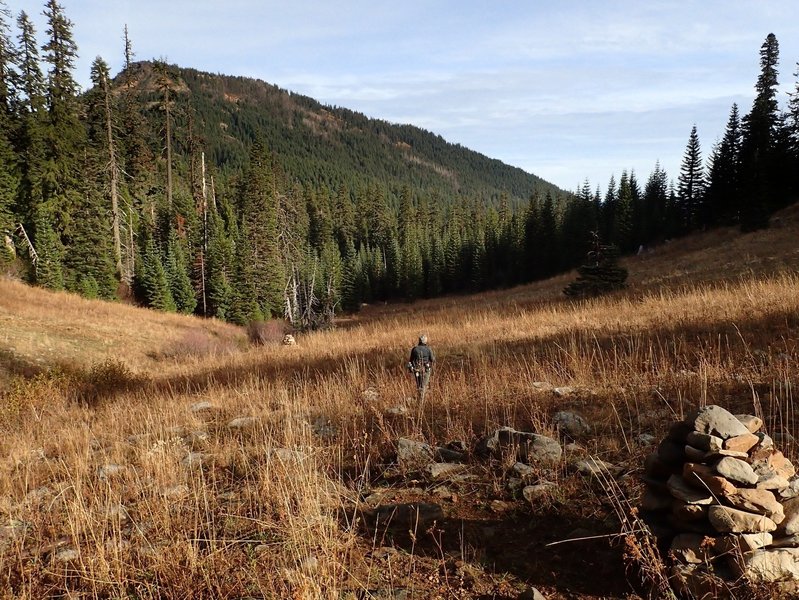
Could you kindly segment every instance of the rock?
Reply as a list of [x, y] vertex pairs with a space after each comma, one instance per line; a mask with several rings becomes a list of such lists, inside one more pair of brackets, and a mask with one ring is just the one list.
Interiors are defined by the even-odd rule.
[[518, 596], [517, 600], [546, 600], [545, 596], [536, 588], [532, 587], [524, 591]]
[[189, 495], [189, 488], [184, 484], [178, 484], [178, 485], [167, 487], [162, 490], [161, 494], [164, 498], [173, 499], [177, 499], [185, 497]]
[[338, 427], [328, 418], [324, 416], [317, 416], [311, 424], [311, 428], [314, 433], [315, 434], [323, 439], [328, 440], [334, 439], [338, 433]]
[[121, 523], [126, 522], [129, 518], [129, 514], [127, 509], [124, 505], [120, 504], [116, 504], [107, 507], [105, 514], [106, 519], [113, 521], [117, 521]]
[[785, 518], [781, 524], [780, 530], [786, 535], [790, 535], [799, 534], [799, 497], [795, 498], [789, 499], [782, 503]]
[[711, 549], [712, 547], [711, 538], [707, 538], [701, 534], [691, 533], [684, 533], [676, 536], [672, 542], [670, 549], [670, 554], [683, 564], [700, 564], [707, 563], [712, 557]]
[[553, 422], [560, 432], [572, 438], [578, 438], [586, 435], [590, 433], [591, 427], [583, 417], [573, 412], [567, 411], [559, 411], [553, 417]]
[[404, 504], [394, 504], [382, 505], [375, 508], [372, 517], [376, 526], [400, 528], [404, 531], [410, 530], [421, 533], [427, 529], [436, 521], [443, 521], [444, 513], [440, 505], [428, 503], [408, 503]]
[[729, 438], [750, 433], [747, 427], [733, 415], [725, 409], [716, 405], [709, 405], [701, 408], [691, 417], [686, 421], [693, 426], [694, 430], [698, 432], [714, 435], [720, 437], [725, 440]]
[[687, 436], [694, 431], [693, 426], [685, 422], [679, 421], [673, 423], [670, 427], [665, 439], [675, 443], [679, 446], [683, 446], [686, 445]]
[[665, 463], [670, 465], [681, 464], [685, 459], [685, 445], [666, 439], [659, 443], [657, 453], [660, 460]]
[[661, 460], [657, 452], [649, 454], [645, 459], [644, 466], [646, 475], [654, 478], [666, 480], [674, 473], [674, 467], [669, 465]]
[[677, 475], [672, 475], [667, 482], [668, 489], [672, 496], [688, 504], [710, 505], [715, 501], [709, 493], [700, 491], [693, 488], [688, 485], [683, 478]]
[[238, 417], [233, 419], [227, 423], [227, 428], [233, 430], [241, 430], [246, 429], [252, 427], [256, 423], [256, 419], [251, 416], [246, 416], [242, 417]]
[[715, 576], [704, 569], [704, 565], [689, 564], [689, 565], [674, 564], [669, 573], [669, 582], [681, 598], [693, 598], [699, 600], [713, 600], [728, 597], [729, 586], [720, 578]]
[[209, 436], [207, 432], [200, 430], [191, 431], [186, 437], [185, 440], [190, 446], [195, 446], [203, 444], [209, 440]]
[[101, 481], [106, 481], [124, 472], [125, 470], [125, 466], [117, 464], [107, 464], [102, 466], [98, 470], [98, 476]]
[[207, 401], [202, 401], [192, 404], [190, 407], [190, 412], [197, 414], [207, 412], [213, 410], [215, 407], [211, 402]]
[[780, 548], [782, 547], [791, 548], [795, 548], [799, 547], [799, 534], [793, 534], [795, 535], [786, 536], [775, 539], [769, 544], [772, 547]]
[[783, 499], [790, 499], [799, 496], [799, 477], [794, 477], [789, 481], [789, 485], [779, 490], [779, 496]]
[[775, 472], [779, 476], [788, 479], [792, 478], [796, 474], [796, 470], [792, 463], [779, 451], [774, 451], [768, 458], [766, 462]]
[[753, 485], [757, 483], [759, 478], [750, 465], [742, 460], [730, 457], [723, 457], [715, 466], [715, 470], [721, 475], [731, 481], [747, 485]]
[[508, 479], [506, 487], [509, 492], [514, 496], [521, 490], [526, 486], [523, 480], [519, 478], [512, 477]]
[[776, 530], [777, 526], [775, 522], [763, 515], [759, 515], [719, 505], [709, 506], [708, 513], [708, 518], [713, 528], [720, 533], [751, 533], [770, 532]]
[[189, 468], [194, 468], [202, 466], [206, 462], [213, 456], [207, 453], [197, 452], [190, 452], [182, 461], [183, 466]]
[[725, 496], [736, 493], [737, 487], [725, 478], [716, 474], [713, 469], [705, 465], [693, 463], [685, 463], [683, 470], [683, 479], [691, 486], [703, 491], [708, 491], [712, 494], [718, 496]]
[[404, 405], [400, 405], [398, 406], [392, 407], [385, 410], [384, 414], [392, 417], [407, 416], [409, 413], [409, 409]]
[[405, 471], [414, 471], [419, 470], [430, 463], [434, 462], [434, 454], [433, 450], [429, 444], [407, 438], [401, 438], [398, 440], [397, 453], [397, 460], [401, 469]]
[[445, 480], [455, 474], [460, 473], [468, 469], [467, 465], [460, 463], [429, 463], [423, 468], [423, 472], [427, 478], [433, 481], [440, 481]]
[[670, 495], [659, 493], [647, 487], [647, 488], [644, 492], [641, 502], [641, 509], [648, 512], [661, 512], [671, 510], [674, 501], [674, 498]]
[[684, 450], [685, 460], [690, 462], [699, 463], [703, 462], [707, 459], [708, 453], [702, 450], [689, 445], [685, 445]]
[[549, 482], [541, 482], [543, 483], [533, 485], [525, 486], [522, 491], [523, 498], [531, 503], [539, 500], [549, 495], [553, 490], [557, 488], [556, 484]]
[[517, 462], [511, 467], [511, 471], [514, 475], [522, 480], [531, 480], [536, 477], [537, 472], [534, 468], [524, 463]]
[[307, 455], [300, 451], [292, 449], [279, 447], [275, 448], [272, 448], [267, 451], [267, 457], [271, 459], [275, 459], [284, 464], [297, 464], [307, 459]]
[[768, 469], [760, 474], [756, 486], [758, 489], [773, 490], [778, 490], [786, 488], [789, 484], [788, 480], [785, 478], [780, 476], [771, 469]]
[[720, 536], [715, 538], [714, 549], [717, 554], [747, 553], [771, 545], [773, 540], [772, 534], [767, 532], [760, 533], [732, 534]]
[[603, 478], [614, 477], [621, 473], [622, 468], [616, 465], [591, 457], [589, 459], [575, 463], [575, 467], [578, 472], [584, 475], [592, 477]]
[[450, 488], [444, 485], [440, 485], [433, 489], [432, 494], [437, 497], [444, 500], [455, 500], [457, 496]]
[[489, 507], [493, 513], [501, 513], [506, 512], [514, 508], [514, 503], [497, 499], [493, 499], [489, 504]]
[[66, 563], [76, 561], [78, 560], [80, 556], [78, 551], [73, 548], [65, 548], [60, 550], [53, 555], [53, 561], [61, 563]]
[[713, 435], [692, 431], [686, 436], [686, 444], [693, 447], [706, 452], [711, 451], [718, 451], [722, 449], [725, 441], [721, 438]]
[[495, 431], [492, 435], [482, 439], [476, 447], [475, 453], [479, 455], [491, 454], [498, 456], [515, 449], [516, 459], [530, 463], [549, 465], [559, 461], [563, 453], [562, 449], [558, 441], [543, 435], [525, 432], [520, 432], [508, 427], [504, 427]]
[[656, 438], [654, 435], [647, 433], [641, 433], [635, 438], [638, 443], [642, 446], [648, 446], [652, 445], [656, 442]]
[[293, 335], [289, 334], [285, 334], [282, 340], [282, 344], [285, 345], [289, 346], [293, 346], [297, 344], [296, 340]]
[[553, 394], [558, 397], [567, 397], [575, 393], [575, 389], [570, 386], [564, 386], [552, 388]]
[[673, 516], [680, 521], [689, 522], [704, 521], [707, 517], [708, 509], [708, 505], [687, 504], [674, 498], [671, 506]]
[[752, 415], [735, 415], [736, 418], [746, 427], [749, 432], [753, 434], [759, 431], [763, 424], [762, 419], [756, 416]]
[[725, 501], [734, 508], [745, 511], [764, 515], [770, 518], [777, 524], [781, 523], [785, 518], [783, 507], [776, 499], [773, 493], [767, 490], [757, 489], [750, 489], [740, 488], [736, 492], [725, 497]]
[[534, 389], [547, 391], [551, 391], [553, 388], [553, 386], [547, 382], [540, 381], [536, 381], [531, 384]]
[[463, 462], [468, 458], [465, 452], [456, 450], [446, 447], [436, 447], [434, 450], [434, 457], [436, 461], [443, 462]]
[[747, 452], [759, 443], [759, 437], [751, 433], [740, 435], [729, 438], [723, 442], [723, 449], [745, 452]]
[[799, 579], [799, 548], [778, 548], [774, 549], [761, 549], [745, 555], [741, 559], [734, 561], [738, 566], [740, 575], [747, 577], [751, 583], [767, 583]]

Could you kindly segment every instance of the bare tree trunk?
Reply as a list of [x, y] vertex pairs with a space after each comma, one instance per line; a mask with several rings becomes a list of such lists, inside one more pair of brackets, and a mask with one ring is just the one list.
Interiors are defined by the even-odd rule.
[[102, 79], [104, 98], [107, 140], [109, 157], [110, 183], [110, 189], [112, 212], [112, 225], [114, 248], [115, 267], [117, 276], [122, 280], [126, 279], [123, 269], [120, 230], [120, 222], [118, 188], [119, 171], [116, 159], [114, 141], [113, 141], [112, 118], [110, 99], [110, 93], [107, 79], [103, 72]]
[[167, 84], [164, 88], [166, 122], [166, 140], [167, 162], [167, 203], [170, 210], [172, 207], [172, 163], [171, 140], [171, 118], [170, 107], [169, 88]]
[[203, 248], [201, 254], [201, 279], [203, 315], [207, 317], [206, 287], [205, 278], [205, 258], [208, 248], [207, 208], [207, 199], [205, 161], [205, 155], [202, 151], [201, 158], [201, 177], [202, 205], [203, 227]]

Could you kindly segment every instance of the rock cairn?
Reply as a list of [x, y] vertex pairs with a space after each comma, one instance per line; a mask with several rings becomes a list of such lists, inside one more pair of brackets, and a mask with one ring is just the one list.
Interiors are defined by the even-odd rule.
[[762, 419], [749, 415], [734, 415], [720, 406], [705, 406], [683, 421], [675, 423], [656, 451], [646, 458], [644, 480], [646, 488], [641, 507], [643, 517], [670, 558], [672, 581], [680, 591], [703, 597], [713, 593], [713, 581], [718, 584], [737, 581], [744, 577], [753, 583], [782, 582], [783, 587], [795, 586], [799, 578], [799, 483], [794, 466], [775, 446], [773, 441], [762, 429]]

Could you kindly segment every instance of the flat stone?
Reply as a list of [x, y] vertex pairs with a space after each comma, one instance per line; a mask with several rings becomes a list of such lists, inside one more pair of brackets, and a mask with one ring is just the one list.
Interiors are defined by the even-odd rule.
[[789, 484], [788, 479], [780, 476], [772, 470], [768, 470], [765, 472], [760, 474], [755, 488], [770, 490], [778, 490], [786, 488]]
[[618, 475], [622, 470], [622, 468], [614, 464], [591, 457], [586, 460], [575, 462], [575, 467], [578, 472], [586, 476], [601, 478], [614, 477]]
[[709, 493], [700, 491], [688, 485], [683, 478], [677, 475], [673, 475], [667, 482], [667, 487], [672, 496], [688, 504], [710, 505], [715, 501]]
[[741, 435], [732, 437], [723, 441], [723, 449], [745, 452], [747, 452], [759, 443], [759, 438], [755, 435], [751, 433]]
[[560, 387], [556, 387], [552, 389], [553, 395], [560, 397], [566, 397], [574, 394], [576, 390], [570, 386], [562, 386]]
[[249, 416], [242, 417], [238, 417], [233, 419], [227, 423], [227, 429], [238, 430], [246, 429], [253, 426], [257, 421], [255, 417]]
[[794, 477], [789, 481], [789, 485], [785, 487], [780, 489], [778, 493], [781, 499], [790, 499], [799, 496], [799, 477]]
[[687, 435], [686, 444], [693, 447], [706, 452], [711, 451], [718, 451], [722, 449], [725, 441], [720, 437], [709, 434], [692, 431]]
[[776, 474], [787, 479], [791, 478], [796, 474], [796, 470], [792, 463], [780, 451], [776, 451], [770, 455], [767, 460], [768, 465], [776, 472]]
[[693, 425], [694, 430], [698, 432], [710, 434], [720, 437], [725, 440], [729, 438], [750, 433], [746, 426], [727, 410], [717, 405], [708, 405], [699, 409], [687, 422]]
[[744, 461], [733, 457], [723, 457], [715, 466], [715, 470], [724, 477], [734, 482], [752, 486], [758, 482], [758, 477], [750, 465]]
[[776, 530], [777, 526], [775, 522], [763, 515], [759, 515], [739, 510], [724, 506], [716, 505], [708, 507], [708, 518], [711, 525], [715, 530], [721, 533], [751, 533], [770, 532]]
[[775, 549], [761, 549], [744, 555], [740, 561], [740, 574], [746, 576], [751, 583], [768, 583], [799, 579], [799, 548], [777, 548]]
[[520, 432], [508, 427], [504, 427], [497, 430], [479, 442], [474, 453], [481, 455], [491, 454], [498, 457], [515, 450], [515, 459], [532, 464], [552, 465], [561, 459], [563, 450], [559, 442], [552, 438], [542, 435], [526, 432]]
[[195, 414], [210, 411], [214, 409], [215, 407], [211, 402], [207, 401], [202, 401], [192, 404], [190, 407], [190, 411]]
[[426, 477], [433, 481], [440, 481], [445, 480], [456, 474], [460, 473], [468, 469], [467, 465], [460, 463], [429, 463], [422, 470]]
[[541, 381], [536, 381], [531, 384], [534, 389], [548, 391], [552, 391], [553, 387], [550, 383]]
[[763, 424], [762, 418], [753, 415], [749, 415], [741, 414], [735, 416], [747, 429], [751, 433], [755, 433], [759, 431]]
[[780, 524], [785, 518], [783, 505], [778, 502], [772, 492], [768, 490], [739, 488], [736, 492], [725, 497], [725, 501], [734, 508], [745, 511], [764, 515], [772, 519], [775, 523]]
[[734, 494], [737, 490], [736, 486], [724, 477], [720, 476], [711, 468], [705, 465], [693, 463], [686, 463], [683, 468], [683, 478], [687, 484], [693, 487], [717, 496], [726, 496], [730, 494]]
[[548, 496], [553, 490], [557, 488], [556, 484], [549, 482], [545, 482], [537, 484], [526, 486], [522, 489], [522, 494], [525, 500], [529, 502], [534, 502]]
[[689, 445], [685, 445], [683, 452], [684, 451], [685, 460], [690, 462], [699, 463], [706, 460], [708, 453], [705, 451], [694, 447]]
[[468, 458], [465, 452], [445, 447], [436, 447], [434, 450], [434, 457], [437, 462], [463, 462]]

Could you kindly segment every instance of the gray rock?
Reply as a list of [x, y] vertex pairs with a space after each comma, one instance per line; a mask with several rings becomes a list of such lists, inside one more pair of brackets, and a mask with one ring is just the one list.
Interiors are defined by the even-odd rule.
[[575, 393], [576, 390], [570, 386], [563, 386], [561, 387], [556, 387], [552, 389], [552, 391], [556, 397], [567, 397]]
[[695, 489], [688, 485], [683, 478], [677, 475], [672, 475], [667, 482], [667, 487], [672, 496], [688, 504], [710, 505], [715, 501], [709, 493]]
[[182, 461], [183, 466], [189, 468], [196, 468], [201, 466], [207, 462], [213, 455], [205, 453], [199, 452], [191, 452], [186, 455]]
[[242, 417], [238, 417], [233, 419], [227, 423], [227, 428], [233, 430], [241, 430], [249, 428], [253, 426], [257, 421], [255, 417], [249, 416]]
[[724, 441], [722, 438], [709, 434], [693, 431], [688, 434], [686, 441], [687, 445], [706, 452], [711, 451], [717, 451], [722, 450]]
[[578, 438], [590, 434], [591, 428], [587, 421], [581, 416], [576, 413], [569, 411], [559, 411], [553, 417], [553, 423], [562, 433], [573, 438]]
[[549, 482], [543, 482], [538, 484], [526, 486], [523, 488], [522, 493], [524, 499], [531, 503], [541, 499], [549, 495], [557, 486], [556, 484]]
[[785, 533], [785, 535], [792, 535], [799, 534], [799, 497], [789, 499], [782, 503], [785, 518], [781, 525], [781, 531]]
[[269, 449], [267, 453], [267, 458], [274, 459], [284, 464], [294, 464], [299, 463], [307, 459], [307, 455], [301, 451], [287, 448], [278, 447]]
[[759, 515], [719, 505], [709, 506], [708, 513], [708, 518], [713, 528], [720, 533], [751, 533], [770, 532], [777, 529], [776, 523], [764, 515]]
[[324, 416], [317, 416], [310, 425], [313, 433], [326, 440], [334, 439], [338, 433], [338, 427], [328, 418]]
[[614, 477], [620, 474], [623, 469], [620, 467], [611, 463], [603, 461], [599, 459], [591, 457], [586, 460], [575, 463], [575, 466], [578, 472], [586, 476], [601, 478]]
[[162, 490], [161, 494], [164, 498], [175, 499], [181, 498], [185, 497], [189, 495], [189, 488], [184, 484], [178, 484], [178, 485], [167, 487]]
[[529, 480], [533, 479], [536, 475], [537, 471], [532, 467], [524, 463], [516, 462], [511, 468], [511, 472], [517, 477], [523, 480]]
[[407, 438], [401, 438], [398, 440], [397, 453], [397, 460], [400, 468], [406, 471], [415, 471], [421, 469], [430, 463], [434, 462], [434, 452], [429, 444]]
[[506, 487], [509, 492], [513, 495], [515, 495], [526, 486], [523, 480], [519, 478], [512, 477], [508, 479]]
[[53, 561], [61, 563], [66, 563], [76, 561], [79, 559], [79, 553], [76, 549], [72, 548], [65, 548], [60, 550], [53, 555]]
[[799, 579], [799, 548], [779, 548], [775, 549], [762, 549], [743, 556], [739, 566], [741, 574], [746, 576], [751, 583], [768, 583]]
[[635, 438], [638, 443], [643, 446], [649, 446], [655, 443], [657, 438], [653, 435], [648, 433], [641, 433]]
[[443, 462], [462, 462], [466, 460], [467, 456], [464, 452], [445, 447], [436, 447], [434, 450], [434, 457], [436, 461]]
[[687, 420], [689, 424], [693, 424], [694, 431], [714, 435], [725, 439], [749, 433], [748, 428], [726, 409], [716, 405], [709, 405], [699, 409], [692, 417]]
[[394, 417], [409, 416], [409, 409], [404, 405], [398, 405], [400, 406], [391, 407], [385, 410], [385, 414], [389, 416]]
[[715, 466], [715, 470], [722, 476], [732, 481], [747, 485], [753, 485], [757, 483], [759, 478], [750, 465], [742, 460], [731, 457], [723, 457]]
[[467, 465], [460, 463], [430, 463], [423, 467], [423, 472], [427, 478], [433, 481], [440, 481], [448, 479], [452, 476], [468, 469]]
[[558, 441], [552, 438], [534, 433], [520, 432], [508, 427], [496, 430], [492, 435], [485, 437], [479, 442], [475, 451], [479, 455], [491, 454], [498, 457], [507, 452], [515, 451], [515, 456], [518, 460], [532, 464], [539, 464], [550, 465], [557, 462], [561, 459], [563, 451]]
[[789, 480], [789, 485], [779, 490], [778, 494], [781, 498], [785, 500], [793, 498], [799, 496], [799, 477], [795, 477]]
[[192, 404], [190, 407], [190, 411], [196, 414], [210, 411], [214, 409], [215, 407], [211, 402], [207, 401], [202, 401]]
[[747, 429], [750, 433], [755, 433], [759, 431], [763, 424], [762, 419], [756, 416], [752, 415], [746, 415], [743, 414], [739, 415], [734, 415]]
[[125, 470], [125, 466], [117, 464], [108, 464], [101, 466], [98, 470], [98, 476], [101, 481], [106, 481], [118, 475], [122, 474]]
[[758, 514], [762, 514], [772, 519], [775, 523], [780, 524], [785, 518], [783, 506], [776, 499], [773, 493], [770, 490], [738, 488], [735, 493], [725, 497], [725, 501], [734, 508]]
[[531, 384], [534, 389], [547, 391], [551, 391], [553, 388], [553, 386], [547, 382], [537, 381]]

